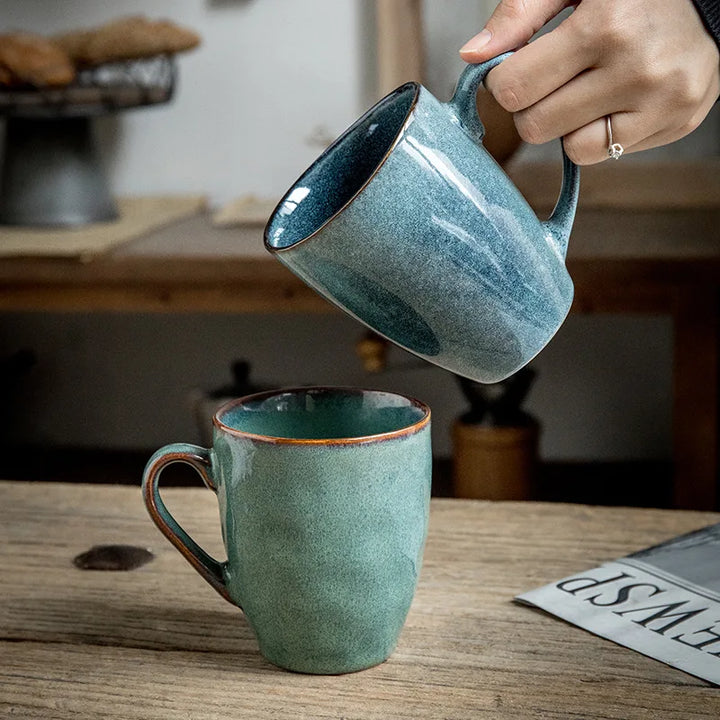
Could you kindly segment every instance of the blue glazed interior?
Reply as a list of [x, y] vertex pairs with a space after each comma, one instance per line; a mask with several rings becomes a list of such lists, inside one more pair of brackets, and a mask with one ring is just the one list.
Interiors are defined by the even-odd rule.
[[305, 390], [267, 394], [228, 406], [218, 414], [218, 419], [223, 425], [233, 430], [276, 438], [305, 439], [343, 439], [364, 437], [383, 434], [407, 428], [421, 421], [426, 415], [426, 409], [408, 398], [389, 393], [370, 391], [310, 388]]
[[300, 178], [280, 202], [269, 222], [265, 234], [265, 242], [269, 249], [285, 249], [314, 233], [349, 202], [360, 190], [383, 161], [401, 130], [417, 96], [419, 86], [415, 83], [407, 83], [387, 96], [373, 107], [336, 140]]

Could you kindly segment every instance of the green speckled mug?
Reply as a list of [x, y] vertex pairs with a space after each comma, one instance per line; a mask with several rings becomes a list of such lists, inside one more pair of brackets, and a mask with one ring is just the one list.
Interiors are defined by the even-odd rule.
[[[418, 401], [392, 393], [352, 388], [304, 387], [261, 393], [228, 403], [215, 414], [212, 449], [179, 443], [163, 447], [149, 460], [143, 478], [143, 497], [154, 523], [210, 585], [229, 601], [243, 609], [266, 659], [282, 668], [306, 673], [337, 674], [365, 669], [386, 660], [395, 647], [415, 593], [427, 529], [431, 476], [430, 409]], [[217, 495], [227, 560], [221, 563], [202, 550], [169, 513], [160, 496], [157, 483], [163, 468], [173, 462], [188, 462]]]

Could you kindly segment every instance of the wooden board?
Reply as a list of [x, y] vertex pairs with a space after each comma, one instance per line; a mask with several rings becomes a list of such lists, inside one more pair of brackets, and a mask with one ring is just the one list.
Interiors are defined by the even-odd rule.
[[[719, 519], [718, 514], [526, 503], [496, 503], [466, 500], [434, 500], [425, 561], [417, 594], [399, 645], [389, 661], [373, 669], [345, 676], [319, 677], [287, 673], [268, 664], [259, 654], [252, 632], [241, 612], [216, 595], [154, 528], [144, 510], [137, 487], [0, 482], [0, 717], [147, 720], [172, 718], [297, 718], [497, 720], [581, 718], [591, 720], [695, 720], [720, 716], [720, 692], [701, 681], [537, 611], [512, 603], [513, 595]], [[208, 490], [171, 488], [163, 492], [169, 507], [206, 549], [221, 556], [216, 500]], [[125, 573], [77, 571], [71, 559], [95, 543], [129, 543], [152, 547], [157, 559], [140, 569]]]
[[41, 228], [0, 226], [0, 257], [46, 257], [77, 258], [86, 262], [105, 252], [186, 218], [201, 214], [205, 208], [206, 201], [203, 196], [147, 196], [118, 198], [119, 219], [113, 221], [62, 228]]

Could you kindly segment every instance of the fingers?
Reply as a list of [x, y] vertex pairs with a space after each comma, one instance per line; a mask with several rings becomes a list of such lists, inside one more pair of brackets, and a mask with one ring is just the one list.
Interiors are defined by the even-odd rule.
[[[595, 118], [589, 121], [566, 106], [565, 111], [568, 116], [566, 121], [552, 121], [558, 123], [557, 136], [564, 135], [564, 145], [569, 158], [579, 165], [588, 165], [608, 160], [607, 147], [609, 141], [605, 116], [610, 115], [612, 124], [613, 141], [621, 144], [625, 153], [634, 153], [670, 144], [684, 137], [696, 129], [716, 102], [718, 95], [716, 84], [710, 84], [701, 100], [693, 103], [694, 111], [690, 114], [672, 107], [672, 96], [657, 104], [647, 102], [634, 106], [633, 96], [626, 96], [620, 102], [622, 106], [635, 109], [617, 112], [618, 105], [595, 104], [589, 99], [580, 102]], [[522, 112], [515, 115], [516, 123], [523, 124]], [[578, 129], [567, 131], [567, 127], [573, 125]], [[566, 89], [572, 92], [572, 84]]]
[[[602, 117], [566, 135], [563, 139], [565, 151], [570, 159], [578, 165], [590, 165], [608, 160], [610, 156], [608, 150], [609, 140], [606, 117]], [[679, 130], [671, 131], [663, 130], [647, 137], [637, 129], [643, 118], [642, 113], [634, 112], [623, 112], [611, 114], [613, 142], [622, 145], [624, 155], [666, 145], [679, 139], [687, 134]]]
[[[646, 113], [637, 111], [610, 113], [613, 143], [619, 143], [623, 149], [623, 154], [629, 154], [668, 144], [682, 137], [688, 133], [679, 128], [667, 129], [648, 135]], [[578, 165], [590, 165], [609, 160], [608, 148], [610, 141], [607, 125], [607, 116], [602, 116], [563, 136], [563, 141], [565, 150], [569, 158]]]
[[460, 50], [461, 58], [469, 63], [479, 63], [505, 52], [522, 46], [549, 20], [572, 2], [568, 0], [502, 0], [493, 12], [484, 29], [465, 44]]
[[564, 23], [551, 32], [538, 38], [499, 65], [488, 74], [485, 86], [508, 112], [517, 112], [527, 108], [561, 88], [591, 65], [594, 59], [589, 53], [588, 45], [576, 42], [570, 24]]
[[[615, 86], [615, 76], [604, 68], [584, 72], [531, 106], [514, 114], [516, 126], [521, 137], [527, 142], [533, 144], [542, 144], [566, 135], [590, 123], [596, 119], [617, 111], [634, 109], [634, 98], [630, 90], [612, 94]], [[651, 129], [643, 127], [643, 131], [651, 132]], [[651, 117], [645, 117], [645, 123], [649, 121]]]
[[[578, 165], [587, 165], [599, 163], [609, 158], [608, 150], [609, 140], [606, 117], [603, 116], [566, 135], [563, 140], [565, 151], [570, 159]], [[618, 143], [623, 147], [623, 153], [634, 152], [633, 148], [639, 138], [634, 126], [637, 119], [636, 113], [616, 113], [611, 115], [613, 142]]]
[[[502, 107], [512, 113], [521, 139], [536, 145], [563, 136], [569, 157], [579, 164], [591, 164], [607, 159], [607, 130], [604, 118], [611, 114], [615, 139], [629, 153], [673, 142], [693, 131], [702, 121], [720, 95], [720, 56], [717, 45], [705, 29], [692, 3], [685, 0], [583, 0], [557, 27], [524, 46], [488, 74], [485, 85]], [[486, 30], [463, 47], [462, 57], [474, 63], [526, 42], [548, 16], [571, 4], [565, 0], [503, 0], [489, 21]]]
[[[653, 118], [653, 113], [643, 110], [624, 112], [616, 112], [611, 114], [613, 142], [620, 143], [623, 148], [623, 154], [635, 153], [670, 144], [686, 136], [696, 128], [715, 103], [716, 95], [712, 90], [707, 95], [695, 114], [690, 120], [671, 123], [664, 122], [662, 117]], [[607, 160], [609, 156], [607, 150], [609, 142], [606, 117], [603, 116], [565, 135], [563, 139], [565, 150], [569, 158], [579, 165], [589, 165]], [[660, 127], [663, 129], [653, 132], [648, 128]]]

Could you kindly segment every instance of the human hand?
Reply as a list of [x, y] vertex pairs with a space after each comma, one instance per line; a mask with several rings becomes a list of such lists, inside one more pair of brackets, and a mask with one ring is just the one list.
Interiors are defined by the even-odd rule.
[[461, 58], [470, 63], [478, 63], [512, 49], [521, 48], [488, 74], [485, 85], [501, 106], [513, 113], [517, 130], [524, 141], [537, 145], [563, 136], [566, 153], [576, 164], [585, 165], [608, 159], [606, 116], [612, 116], [613, 141], [621, 143], [626, 152], [635, 152], [671, 143], [690, 133], [702, 122], [720, 94], [720, 53], [691, 0], [582, 0], [558, 27], [526, 44], [541, 27], [565, 8], [575, 4], [569, 0], [501, 0], [483, 31], [460, 49]]

